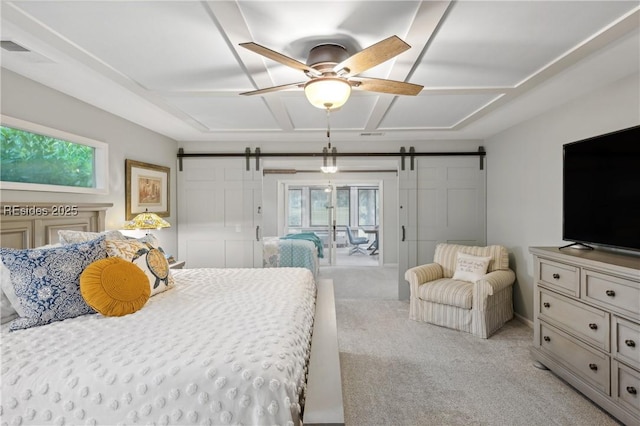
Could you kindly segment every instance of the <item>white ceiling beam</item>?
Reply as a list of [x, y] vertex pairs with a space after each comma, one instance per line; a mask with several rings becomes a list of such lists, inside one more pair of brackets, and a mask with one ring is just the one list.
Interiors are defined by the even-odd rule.
[[559, 74], [565, 70], [633, 30], [637, 30], [640, 17], [640, 7], [637, 7], [624, 16], [543, 67], [506, 92], [504, 96], [497, 98], [465, 117], [454, 125], [450, 130], [458, 130], [483, 117], [534, 88], [543, 82]]
[[[410, 77], [415, 64], [419, 63], [421, 58], [433, 37], [438, 27], [450, 5], [452, 1], [422, 1], [419, 7], [404, 40], [412, 47], [400, 55], [402, 62], [396, 59], [390, 72], [387, 78], [393, 80], [404, 81]], [[365, 127], [365, 131], [372, 131], [377, 130], [396, 97], [392, 96], [380, 96], [376, 102]]]
[[[110, 81], [138, 97], [141, 101], [145, 102], [162, 111], [200, 131], [207, 130], [207, 127], [184, 112], [168, 104], [159, 96], [147, 89], [131, 78], [115, 69], [100, 58], [93, 55], [71, 41], [49, 28], [20, 8], [19, 4], [7, 2], [2, 9], [2, 19], [8, 21], [16, 27], [34, 37], [71, 61]], [[91, 100], [84, 99], [80, 97], [78, 98], [91, 104]], [[128, 115], [127, 119], [132, 119]]]
[[[254, 84], [255, 89], [267, 88], [275, 85], [264, 62], [263, 57], [239, 46], [240, 43], [253, 41], [252, 34], [241, 12], [238, 2], [216, 1], [207, 1], [206, 5], [210, 16], [214, 21], [222, 36], [226, 40], [240, 67]], [[294, 126], [283, 102], [278, 96], [261, 96], [277, 124], [283, 131], [294, 131]]]

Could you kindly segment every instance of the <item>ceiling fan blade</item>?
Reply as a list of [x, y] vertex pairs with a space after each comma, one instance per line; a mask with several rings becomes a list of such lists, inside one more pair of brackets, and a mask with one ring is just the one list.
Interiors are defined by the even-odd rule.
[[353, 86], [360, 90], [392, 94], [397, 95], [409, 95], [414, 96], [420, 93], [424, 86], [410, 83], [392, 80], [359, 77], [349, 79], [350, 82], [355, 83]]
[[315, 76], [320, 76], [323, 74], [301, 62], [253, 42], [239, 43], [239, 45], [245, 48], [282, 64], [311, 74]]
[[410, 46], [398, 37], [394, 35], [371, 46], [364, 49], [348, 58], [335, 66], [333, 69], [338, 75], [346, 77], [359, 74], [396, 56], [410, 48]]
[[284, 90], [291, 89], [304, 86], [306, 82], [299, 82], [295, 83], [277, 86], [251, 91], [240, 93], [240, 95], [258, 95], [278, 91]]

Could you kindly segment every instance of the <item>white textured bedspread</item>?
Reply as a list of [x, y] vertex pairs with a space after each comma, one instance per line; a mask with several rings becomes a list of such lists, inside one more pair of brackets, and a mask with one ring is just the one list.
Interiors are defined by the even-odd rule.
[[93, 314], [43, 326], [9, 333], [6, 325], [2, 327], [2, 398], [0, 412], [3, 424], [142, 424], [285, 425], [298, 424], [300, 416], [299, 398], [303, 394], [315, 303], [315, 285], [312, 273], [304, 268], [268, 269], [191, 269], [173, 271], [176, 283], [174, 288], [151, 298], [139, 312], [122, 317], [105, 317]]

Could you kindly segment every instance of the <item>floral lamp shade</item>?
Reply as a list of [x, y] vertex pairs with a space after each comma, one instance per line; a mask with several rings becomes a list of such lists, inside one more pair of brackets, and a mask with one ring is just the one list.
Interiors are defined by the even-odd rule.
[[169, 222], [160, 217], [156, 214], [151, 212], [146, 211], [143, 213], [141, 213], [136, 216], [130, 221], [126, 222], [123, 229], [127, 230], [148, 229], [156, 229], [167, 228], [171, 226]]

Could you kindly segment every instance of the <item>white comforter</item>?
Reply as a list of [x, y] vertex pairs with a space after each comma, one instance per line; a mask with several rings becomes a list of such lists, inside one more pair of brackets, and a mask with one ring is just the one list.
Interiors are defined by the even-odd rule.
[[96, 313], [40, 327], [9, 333], [5, 324], [2, 329], [2, 398], [0, 412], [3, 424], [202, 424], [285, 425], [298, 424], [300, 416], [300, 400], [304, 387], [315, 301], [315, 283], [309, 270], [300, 268], [272, 269], [196, 269], [175, 271], [176, 287], [151, 298], [141, 310], [131, 315], [107, 318]]

